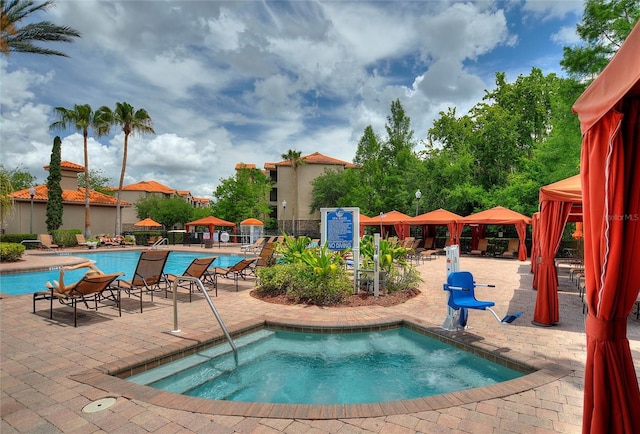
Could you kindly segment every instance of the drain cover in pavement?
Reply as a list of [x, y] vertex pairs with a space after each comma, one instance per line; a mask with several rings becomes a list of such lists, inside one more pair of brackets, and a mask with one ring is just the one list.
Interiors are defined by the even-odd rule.
[[86, 413], [94, 413], [108, 408], [115, 404], [116, 400], [115, 398], [110, 397], [108, 398], [103, 398], [90, 403], [83, 407], [82, 411]]

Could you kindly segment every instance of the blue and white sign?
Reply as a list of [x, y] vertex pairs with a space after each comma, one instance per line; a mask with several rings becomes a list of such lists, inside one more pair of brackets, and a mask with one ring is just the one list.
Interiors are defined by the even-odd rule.
[[326, 221], [327, 229], [327, 245], [330, 250], [343, 250], [348, 248], [353, 249], [354, 227], [354, 220], [352, 212], [347, 212], [339, 207], [336, 211], [327, 213]]
[[[351, 262], [355, 276], [358, 276], [359, 263], [360, 223], [360, 212], [358, 207], [348, 207], [344, 208], [321, 208], [321, 246], [327, 246], [328, 250], [341, 251], [347, 249], [351, 249], [353, 259]], [[354, 279], [354, 293], [357, 293], [357, 279]]]

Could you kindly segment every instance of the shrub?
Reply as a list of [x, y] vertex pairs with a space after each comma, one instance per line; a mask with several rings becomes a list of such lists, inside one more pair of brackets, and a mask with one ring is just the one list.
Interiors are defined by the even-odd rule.
[[305, 268], [302, 264], [284, 264], [270, 267], [257, 267], [256, 271], [259, 283], [256, 289], [256, 292], [261, 295], [277, 296], [286, 294], [292, 284], [294, 276]]
[[83, 232], [78, 229], [57, 229], [52, 231], [52, 235], [54, 243], [61, 247], [69, 247], [78, 245], [75, 235]]
[[18, 261], [22, 256], [25, 250], [25, 246], [18, 243], [14, 243], [0, 242], [0, 261], [13, 262]]
[[418, 271], [413, 266], [409, 265], [404, 267], [393, 267], [386, 277], [386, 286], [389, 293], [400, 290], [406, 290], [416, 288], [423, 281]]
[[341, 268], [328, 275], [324, 275], [314, 272], [314, 268], [302, 262], [297, 263], [276, 265], [272, 267], [260, 267], [257, 271], [259, 284], [256, 290], [258, 294], [273, 296], [286, 294], [291, 300], [297, 303], [305, 303], [319, 305], [333, 305], [343, 303], [345, 298], [352, 294], [353, 285], [345, 270]]
[[314, 272], [311, 267], [306, 267], [299, 273], [294, 276], [292, 283], [287, 294], [292, 300], [298, 303], [304, 303], [318, 305], [333, 305], [343, 303], [348, 296], [352, 295], [353, 291], [353, 284], [349, 277], [344, 269], [340, 268], [329, 276], [323, 276]]
[[13, 243], [19, 243], [24, 240], [35, 240], [38, 238], [37, 234], [27, 233], [21, 233], [23, 234], [17, 233], [19, 234], [0, 234], [0, 242]]

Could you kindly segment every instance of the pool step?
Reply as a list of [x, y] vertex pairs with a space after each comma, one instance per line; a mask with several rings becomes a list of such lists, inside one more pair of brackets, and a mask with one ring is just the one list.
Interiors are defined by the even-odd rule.
[[[148, 385], [177, 376], [182, 372], [190, 368], [210, 362], [212, 359], [226, 355], [231, 355], [232, 351], [228, 343], [224, 343], [200, 352], [166, 364], [159, 367], [127, 378], [127, 380], [137, 384]], [[242, 348], [273, 336], [276, 332], [264, 329], [238, 338], [234, 340], [239, 352]], [[235, 368], [235, 361], [232, 357], [221, 360], [231, 361], [231, 365]], [[226, 371], [225, 367], [220, 366], [217, 371], [221, 370]], [[191, 384], [188, 388], [195, 387]], [[176, 393], [182, 393], [181, 390]]]

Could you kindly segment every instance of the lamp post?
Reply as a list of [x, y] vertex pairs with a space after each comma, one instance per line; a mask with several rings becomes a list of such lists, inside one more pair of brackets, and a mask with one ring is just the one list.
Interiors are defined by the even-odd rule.
[[416, 216], [418, 215], [419, 209], [419, 201], [422, 195], [422, 194], [419, 188], [415, 193], [416, 203]]
[[35, 189], [32, 185], [29, 190], [30, 200], [30, 233], [33, 233], [33, 201], [36, 191]]
[[282, 201], [283, 215], [283, 232], [287, 233], [286, 232], [286, 207], [287, 203], [286, 200], [284, 200]]

